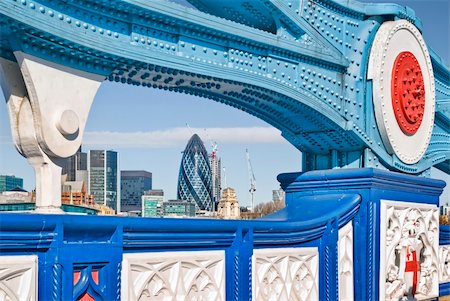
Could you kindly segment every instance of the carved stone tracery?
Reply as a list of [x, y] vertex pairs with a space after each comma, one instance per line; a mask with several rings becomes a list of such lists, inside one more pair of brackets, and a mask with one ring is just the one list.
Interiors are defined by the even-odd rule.
[[289, 249], [273, 249], [255, 250], [253, 258], [253, 300], [318, 300], [318, 253], [316, 248], [291, 248]]
[[350, 222], [339, 230], [338, 253], [338, 266], [339, 288], [339, 299], [342, 300], [350, 301], [354, 299], [354, 294], [353, 290], [354, 286], [353, 281], [353, 226], [351, 222]]
[[222, 251], [210, 251], [206, 252], [187, 252], [153, 253], [127, 254], [124, 258], [122, 277], [122, 285], [126, 284], [126, 287], [122, 286], [122, 298], [129, 300], [225, 300], [225, 280], [224, 255]]
[[440, 283], [450, 282], [450, 245], [439, 246], [439, 279]]
[[381, 234], [385, 244], [380, 246], [384, 255], [384, 266], [382, 260], [382, 269], [385, 275], [384, 292], [381, 293], [386, 300], [398, 300], [402, 298], [409, 298], [413, 297], [419, 300], [437, 297], [438, 293], [438, 267], [437, 248], [439, 236], [438, 229], [438, 214], [437, 207], [429, 205], [408, 204], [397, 202], [384, 202], [385, 214], [385, 232]]
[[37, 256], [33, 255], [29, 256], [0, 256], [0, 300], [10, 301], [19, 300], [27, 300], [25, 301], [37, 300], [37, 288], [36, 284], [37, 280]]

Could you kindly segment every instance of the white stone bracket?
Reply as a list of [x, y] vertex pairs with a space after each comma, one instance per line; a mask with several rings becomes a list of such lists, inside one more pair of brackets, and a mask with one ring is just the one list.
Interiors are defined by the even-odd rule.
[[14, 52], [17, 62], [15, 62], [0, 58], [0, 82], [7, 104], [13, 140], [18, 151], [27, 159], [34, 169], [36, 174], [36, 210], [46, 212], [61, 212], [61, 191], [60, 182], [62, 158], [66, 158], [74, 154], [80, 146], [90, 108], [95, 95], [104, 77], [57, 64], [18, 51]]

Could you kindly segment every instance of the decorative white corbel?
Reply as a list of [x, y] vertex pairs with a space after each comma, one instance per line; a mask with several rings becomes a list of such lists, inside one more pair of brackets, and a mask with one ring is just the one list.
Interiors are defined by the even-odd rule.
[[44, 212], [61, 212], [61, 174], [62, 158], [66, 158], [74, 154], [80, 146], [90, 108], [95, 95], [104, 77], [64, 66], [51, 62], [20, 52], [14, 52], [17, 62], [0, 59], [0, 81], [7, 103], [13, 140], [16, 147], [21, 154], [26, 157], [35, 170], [36, 176], [36, 210]]

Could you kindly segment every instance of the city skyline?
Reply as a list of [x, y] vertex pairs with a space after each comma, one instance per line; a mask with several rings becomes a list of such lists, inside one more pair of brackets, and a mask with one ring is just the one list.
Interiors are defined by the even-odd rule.
[[[202, 98], [184, 94], [108, 82], [104, 82], [95, 98], [87, 124], [82, 149], [87, 152], [91, 149], [111, 149], [120, 153], [120, 170], [142, 169], [154, 173], [154, 189], [164, 189], [167, 199], [175, 199], [181, 152], [194, 131], [204, 140], [206, 148], [210, 152], [210, 140], [218, 143], [218, 154], [221, 158], [225, 173], [222, 180], [222, 187], [229, 186], [235, 188], [239, 202], [244, 206], [250, 206], [249, 182], [245, 154], [246, 147], [250, 151], [257, 181], [256, 204], [271, 200], [272, 190], [280, 187], [275, 177], [280, 173], [301, 170], [301, 153], [280, 136], [279, 131], [259, 119], [231, 107]], [[424, 23], [424, 35], [427, 42], [445, 61], [450, 62], [449, 41], [441, 38], [449, 36], [448, 9], [449, 5], [447, 1], [401, 1], [394, 1], [412, 7]], [[34, 188], [34, 172], [23, 157], [19, 155], [13, 146], [5, 106], [0, 110], [0, 174], [13, 174], [24, 179], [25, 189], [30, 190]], [[449, 176], [433, 169], [433, 176], [446, 179], [449, 184]], [[447, 188], [445, 195], [449, 193]]]

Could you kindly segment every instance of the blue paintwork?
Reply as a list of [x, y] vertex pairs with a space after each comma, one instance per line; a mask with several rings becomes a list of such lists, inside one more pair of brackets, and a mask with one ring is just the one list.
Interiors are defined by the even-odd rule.
[[442, 245], [450, 245], [450, 225], [440, 225], [439, 230], [439, 244]]
[[[205, 219], [136, 218], [118, 217], [27, 214], [0, 214], [0, 251], [1, 255], [16, 254], [39, 254], [39, 300], [74, 300], [87, 290], [106, 300], [114, 300], [120, 297], [120, 265], [123, 253], [208, 250], [225, 250], [226, 266], [226, 300], [249, 300], [251, 295], [251, 257], [255, 248], [319, 247], [319, 300], [337, 300], [337, 251], [338, 229], [351, 221], [354, 227], [354, 246], [355, 300], [378, 300], [379, 242], [379, 205], [381, 199], [430, 204], [437, 204], [445, 182], [372, 169], [346, 169], [280, 175], [279, 179], [286, 192], [286, 208], [260, 220], [244, 221]], [[78, 286], [73, 287], [73, 270], [85, 270], [85, 276]], [[97, 287], [88, 276], [91, 268], [100, 268], [100, 282]]]
[[[353, 218], [354, 234], [354, 262], [355, 300], [380, 300], [379, 295], [380, 219], [380, 200], [390, 200], [438, 205], [439, 201], [439, 196], [445, 186], [445, 182], [438, 180], [429, 179], [374, 169], [343, 169], [339, 170], [315, 171], [303, 173], [288, 173], [279, 175], [278, 179], [286, 193], [286, 208], [290, 208], [300, 198], [307, 196], [312, 199], [340, 193], [345, 194], [358, 194], [361, 198], [358, 214]], [[319, 205], [311, 209], [326, 214], [326, 209]], [[339, 228], [343, 225], [338, 220]], [[333, 219], [328, 219], [332, 223]]]
[[[384, 199], [437, 205], [444, 182], [373, 169], [350, 169], [365, 167], [394, 170], [406, 173], [428, 175], [432, 165], [449, 172], [447, 165], [450, 159], [449, 122], [450, 71], [448, 66], [431, 50], [431, 57], [435, 75], [436, 97], [436, 118], [430, 145], [425, 155], [417, 164], [406, 165], [386, 152], [375, 124], [372, 99], [372, 83], [366, 79], [368, 57], [377, 28], [386, 20], [407, 19], [421, 29], [421, 23], [411, 9], [392, 4], [366, 4], [343, 0], [245, 0], [236, 0], [230, 9], [224, 1], [189, 0], [195, 9], [164, 1], [132, 0], [77, 0], [67, 1], [45, 0], [2, 0], [0, 6], [0, 56], [14, 61], [13, 51], [20, 51], [73, 68], [103, 75], [111, 81], [197, 95], [227, 104], [254, 115], [281, 130], [283, 136], [304, 154], [304, 170], [348, 167], [344, 169], [280, 175], [279, 179], [286, 192], [286, 208], [259, 221], [190, 220], [56, 215], [0, 214], [0, 254], [37, 254], [39, 258], [39, 300], [75, 300], [86, 291], [99, 298], [111, 300], [120, 298], [120, 272], [123, 253], [140, 252], [207, 250], [226, 250], [226, 296], [228, 300], [249, 300], [251, 295], [251, 257], [255, 248], [298, 247], [318, 247], [320, 258], [320, 300], [337, 300], [337, 247], [338, 229], [348, 222], [353, 222], [354, 246], [355, 300], [379, 300], [380, 199]], [[100, 269], [100, 283], [96, 285], [90, 275], [90, 269]], [[82, 279], [73, 287], [73, 270], [81, 271]], [[448, 292], [445, 284], [440, 292]]]
[[[439, 230], [439, 245], [450, 245], [450, 225], [440, 225]], [[440, 283], [439, 288], [439, 295], [442, 296], [446, 296], [450, 295], [450, 282], [446, 282], [448, 283]]]
[[[39, 300], [51, 300], [55, 294], [59, 300], [76, 299], [87, 290], [92, 295], [100, 296], [105, 300], [117, 299], [117, 280], [122, 254], [128, 252], [142, 252], [204, 250], [226, 250], [227, 270], [227, 299], [248, 300], [251, 292], [251, 284], [248, 271], [253, 248], [272, 247], [299, 246], [307, 241], [312, 246], [321, 248], [324, 243], [336, 244], [336, 236], [332, 240], [326, 235], [330, 230], [326, 214], [310, 220], [298, 215], [288, 221], [280, 218], [255, 221], [236, 221], [197, 219], [168, 219], [105, 217], [59, 215], [22, 214], [1, 214], [0, 219], [0, 251], [1, 255], [28, 253], [35, 253], [38, 249], [39, 261]], [[356, 196], [349, 197], [343, 196], [340, 202], [343, 206], [334, 210], [334, 217], [343, 223], [351, 219], [358, 211], [360, 198]], [[88, 277], [91, 267], [101, 268], [99, 287]], [[72, 288], [73, 270], [83, 269], [81, 284]], [[317, 200], [309, 200], [317, 203], [334, 202], [335, 195]], [[63, 271], [60, 276], [55, 276], [57, 269]], [[30, 239], [31, 236], [46, 239]], [[336, 233], [336, 223], [333, 228]], [[54, 268], [59, 264], [61, 268]]]
[[231, 7], [226, 1], [188, 0], [196, 8], [188, 8], [168, 1], [124, 0], [99, 1], [77, 0], [67, 2], [51, 0], [5, 0], [0, 2], [0, 56], [13, 60], [12, 51], [19, 50], [74, 68], [104, 75], [111, 81], [197, 95], [227, 104], [254, 115], [281, 130], [283, 137], [304, 153], [304, 170], [325, 169], [339, 167], [372, 167], [401, 171], [407, 173], [429, 175], [430, 166], [436, 166], [448, 172], [450, 154], [449, 115], [450, 75], [449, 68], [437, 55], [431, 52], [435, 75], [437, 116], [430, 146], [424, 157], [417, 164], [407, 165], [386, 152], [375, 124], [372, 101], [371, 81], [366, 81], [367, 61], [373, 39], [380, 24], [386, 20], [407, 19], [420, 29], [422, 25], [411, 9], [393, 4], [363, 4], [355, 1], [319, 0], [300, 1], [262, 0], [236, 0]]

